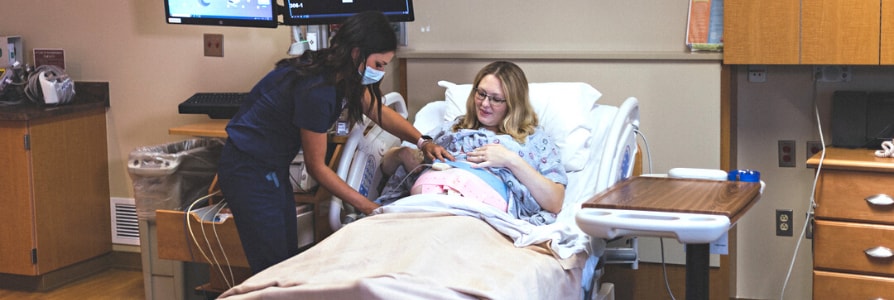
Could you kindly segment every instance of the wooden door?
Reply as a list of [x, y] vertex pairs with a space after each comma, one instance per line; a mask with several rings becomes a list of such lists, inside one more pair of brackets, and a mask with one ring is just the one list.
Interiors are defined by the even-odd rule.
[[723, 64], [799, 64], [799, 38], [800, 4], [799, 0], [727, 0], [724, 4], [724, 31], [723, 35], [724, 45]]
[[801, 64], [822, 64], [879, 65], [880, 6], [880, 2], [876, 0], [859, 1], [847, 0], [802, 0], [802, 11]]
[[109, 195], [108, 157], [107, 153], [105, 111], [101, 108], [91, 112], [70, 114], [32, 121], [31, 128], [33, 181], [34, 185], [37, 262], [38, 273], [42, 274], [111, 252], [111, 219]]
[[0, 121], [0, 158], [3, 162], [3, 166], [0, 170], [0, 211], [2, 215], [0, 219], [0, 273], [5, 273], [23, 275], [36, 275], [36, 269], [31, 257], [32, 250], [35, 246], [34, 237], [31, 176], [30, 167], [30, 152], [26, 150], [26, 136], [28, 132], [28, 121]]

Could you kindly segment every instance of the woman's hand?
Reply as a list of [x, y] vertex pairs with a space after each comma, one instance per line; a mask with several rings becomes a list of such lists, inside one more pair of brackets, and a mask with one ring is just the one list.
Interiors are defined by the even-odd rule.
[[517, 162], [516, 158], [520, 158], [519, 156], [502, 145], [498, 144], [486, 144], [467, 153], [467, 161], [474, 163], [476, 167], [509, 167]]
[[503, 167], [509, 169], [522, 185], [526, 186], [533, 197], [543, 209], [557, 214], [562, 208], [565, 189], [563, 185], [556, 183], [544, 176], [525, 161], [523, 157], [499, 144], [488, 144], [467, 153], [467, 160], [475, 164], [471, 165], [478, 168], [487, 167]]

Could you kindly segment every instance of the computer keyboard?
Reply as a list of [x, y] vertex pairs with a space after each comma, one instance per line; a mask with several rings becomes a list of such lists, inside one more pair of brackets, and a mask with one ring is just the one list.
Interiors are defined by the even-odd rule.
[[213, 119], [230, 119], [236, 114], [243, 100], [247, 93], [227, 92], [216, 92], [206, 93], [196, 93], [178, 106], [179, 113], [184, 114], [206, 114]]

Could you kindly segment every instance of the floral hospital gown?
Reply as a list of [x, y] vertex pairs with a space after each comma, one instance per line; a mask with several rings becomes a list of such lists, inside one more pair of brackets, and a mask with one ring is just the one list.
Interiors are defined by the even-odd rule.
[[[538, 128], [534, 134], [528, 136], [524, 144], [520, 144], [508, 135], [502, 134], [498, 135], [486, 129], [463, 129], [453, 132], [451, 128], [459, 119], [451, 123], [446, 122], [433, 131], [434, 142], [448, 150], [458, 160], [464, 160], [466, 153], [486, 144], [500, 144], [510, 150], [515, 152], [544, 176], [554, 182], [567, 186], [567, 177], [564, 167], [561, 162], [559, 150], [551, 138]], [[536, 225], [549, 224], [555, 221], [555, 214], [543, 210], [530, 193], [507, 168], [497, 167], [486, 168], [500, 178], [507, 185], [509, 192], [509, 204], [508, 213], [515, 217]], [[375, 201], [380, 204], [386, 205], [408, 195], [411, 187], [421, 172], [417, 172], [408, 176], [407, 172], [401, 166], [389, 180], [380, 197]]]

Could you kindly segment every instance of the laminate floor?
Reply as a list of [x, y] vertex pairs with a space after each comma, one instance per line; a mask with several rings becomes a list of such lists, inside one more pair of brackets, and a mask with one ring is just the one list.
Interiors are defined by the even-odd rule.
[[138, 270], [133, 270], [112, 268], [105, 271], [46, 292], [28, 292], [0, 289], [0, 299], [4, 300], [9, 299], [16, 299], [65, 300], [75, 299], [94, 300], [113, 299], [118, 300], [141, 299], [145, 298], [142, 272]]

